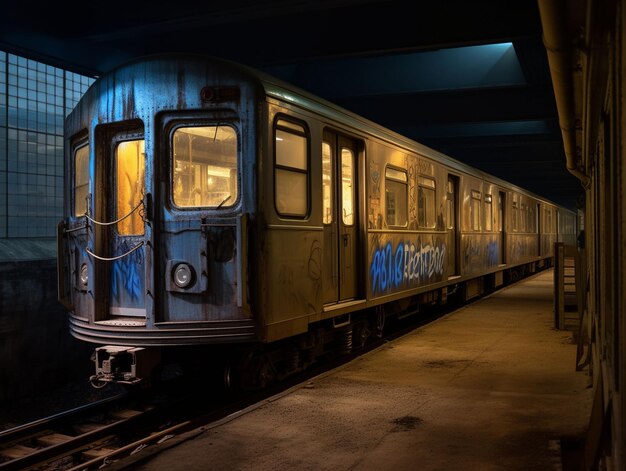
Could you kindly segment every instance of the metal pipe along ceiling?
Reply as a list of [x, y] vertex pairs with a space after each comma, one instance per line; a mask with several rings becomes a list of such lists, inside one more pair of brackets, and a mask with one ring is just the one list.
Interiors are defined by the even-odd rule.
[[559, 118], [559, 124], [561, 129], [566, 159], [566, 168], [582, 182], [583, 186], [587, 187], [590, 179], [577, 165], [575, 129], [574, 95], [570, 59], [570, 44], [565, 29], [564, 18], [566, 14], [565, 3], [559, 0], [538, 0], [538, 4], [543, 31], [543, 39], [547, 54]]

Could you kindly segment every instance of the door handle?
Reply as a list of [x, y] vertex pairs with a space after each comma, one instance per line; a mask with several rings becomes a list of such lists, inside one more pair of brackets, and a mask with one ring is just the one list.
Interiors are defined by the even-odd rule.
[[347, 247], [349, 242], [349, 236], [348, 234], [344, 234], [343, 237], [343, 241], [344, 247]]

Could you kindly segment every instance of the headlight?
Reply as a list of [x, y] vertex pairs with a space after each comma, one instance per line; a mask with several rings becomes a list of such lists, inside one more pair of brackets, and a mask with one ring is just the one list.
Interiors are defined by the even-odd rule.
[[87, 286], [88, 282], [88, 269], [87, 264], [83, 263], [80, 270], [80, 276], [79, 276], [81, 284], [85, 287]]
[[194, 273], [193, 268], [189, 265], [185, 263], [178, 263], [173, 269], [173, 279], [175, 284], [180, 288], [186, 288], [190, 286], [193, 282], [194, 277]]

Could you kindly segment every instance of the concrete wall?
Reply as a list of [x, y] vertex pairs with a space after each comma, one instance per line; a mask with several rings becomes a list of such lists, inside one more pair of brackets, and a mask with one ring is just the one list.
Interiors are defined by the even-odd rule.
[[90, 356], [94, 347], [74, 339], [69, 332], [67, 311], [57, 302], [56, 273], [56, 259], [47, 260], [5, 261], [0, 260], [0, 401], [33, 396], [75, 381], [86, 381], [93, 368]]

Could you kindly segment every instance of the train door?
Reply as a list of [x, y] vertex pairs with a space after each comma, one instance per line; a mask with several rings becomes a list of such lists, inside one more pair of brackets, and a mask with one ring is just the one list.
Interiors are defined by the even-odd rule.
[[147, 226], [144, 221], [145, 169], [145, 142], [142, 135], [125, 133], [114, 136], [112, 140], [110, 178], [110, 193], [108, 213], [112, 216], [108, 228], [109, 256], [106, 261], [109, 265], [108, 273], [110, 294], [109, 303], [109, 314], [113, 316], [136, 317], [146, 318], [145, 295], [145, 268], [144, 245], [147, 239]]
[[457, 235], [458, 221], [458, 178], [449, 174], [447, 183], [446, 216], [447, 241], [448, 277], [459, 276], [458, 267], [458, 239]]
[[325, 131], [322, 146], [322, 155], [324, 251], [324, 282], [324, 304], [335, 303], [355, 299], [358, 295], [358, 229], [359, 225], [358, 216], [357, 178], [358, 174], [358, 150], [356, 141], [333, 132]]
[[506, 264], [506, 241], [505, 237], [506, 227], [505, 213], [504, 209], [506, 206], [506, 194], [507, 193], [500, 191], [498, 195], [498, 242], [500, 249], [500, 264]]

